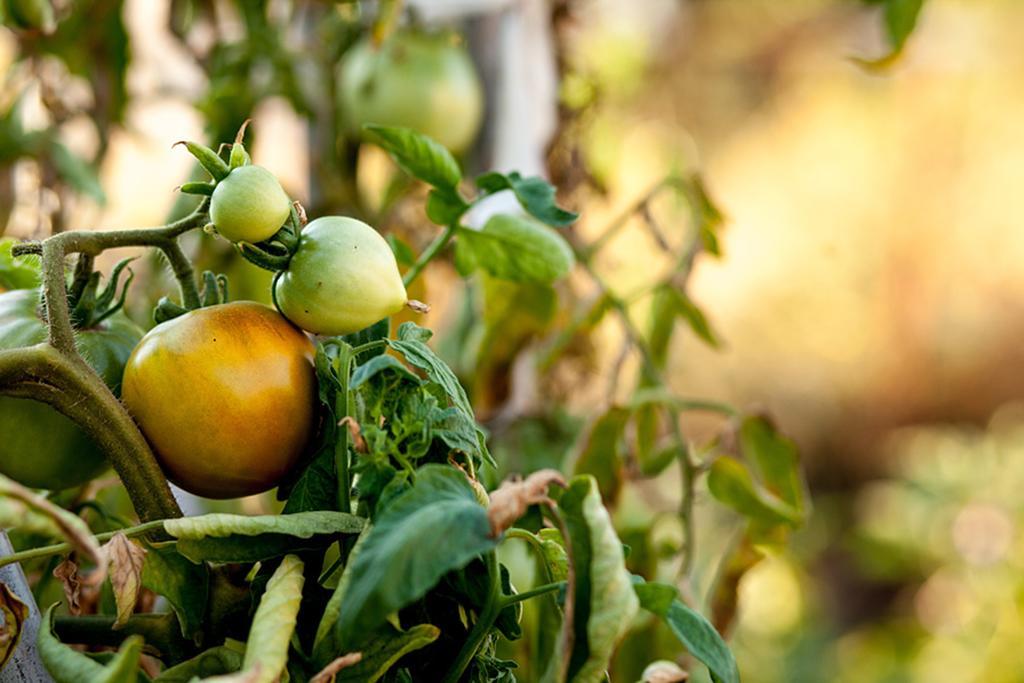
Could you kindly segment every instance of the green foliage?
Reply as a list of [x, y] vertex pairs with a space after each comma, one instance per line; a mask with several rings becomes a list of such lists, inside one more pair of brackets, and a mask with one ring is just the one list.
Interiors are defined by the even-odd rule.
[[362, 530], [365, 521], [345, 512], [315, 511], [284, 515], [246, 516], [215, 513], [202, 516], [168, 520], [164, 522], [165, 531], [176, 539], [178, 552], [193, 561], [248, 562], [263, 560], [301, 549], [320, 548], [330, 544], [341, 534], [355, 534]]
[[512, 191], [523, 208], [530, 214], [543, 223], [557, 227], [565, 227], [573, 223], [578, 218], [578, 214], [561, 208], [555, 202], [555, 188], [542, 178], [534, 176], [523, 178], [517, 171], [505, 175], [494, 171], [479, 176], [476, 180], [477, 187], [485, 194], [490, 194], [507, 189]]
[[55, 605], [48, 608], [44, 614], [40, 627], [37, 645], [40, 658], [49, 673], [57, 683], [134, 683], [137, 679], [137, 668], [143, 645], [143, 639], [138, 636], [132, 636], [125, 640], [115, 657], [106, 664], [102, 664], [60, 642], [51, 631]]
[[[454, 468], [440, 465], [427, 465], [417, 471], [415, 486], [395, 499], [376, 519], [351, 567], [340, 617], [337, 623], [340, 642], [349, 642], [360, 632], [374, 628], [385, 622], [388, 615], [421, 597], [447, 572], [463, 567], [473, 558], [494, 548], [496, 540], [491, 537], [486, 511], [479, 504], [463, 473]], [[420, 543], [420, 539], [431, 539], [427, 544]]]
[[459, 231], [459, 265], [463, 275], [477, 269], [481, 269], [498, 278], [520, 282], [533, 282], [549, 284], [565, 277], [574, 265], [573, 250], [562, 237], [548, 227], [529, 218], [506, 214], [498, 214], [491, 217], [480, 231], [464, 228]]
[[737, 664], [728, 647], [714, 628], [702, 615], [684, 604], [677, 597], [678, 591], [675, 587], [656, 583], [646, 583], [637, 577], [638, 581], [633, 585], [642, 608], [661, 617], [670, 628], [673, 633], [694, 657], [706, 665], [715, 683], [739, 683], [740, 679]]

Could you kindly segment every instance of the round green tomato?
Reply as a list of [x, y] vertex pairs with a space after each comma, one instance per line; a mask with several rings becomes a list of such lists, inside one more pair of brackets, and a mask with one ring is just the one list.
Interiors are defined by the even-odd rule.
[[244, 241], [254, 243], [263, 241], [274, 235], [281, 227], [290, 213], [291, 203], [276, 177], [264, 167], [248, 165], [233, 169], [215, 188], [210, 202], [210, 219], [219, 233], [232, 242]]
[[16, 28], [28, 30], [49, 32], [53, 30], [55, 20], [53, 7], [50, 0], [6, 0], [4, 4], [7, 12], [9, 22]]
[[467, 50], [453, 41], [451, 34], [431, 34], [402, 30], [393, 34], [378, 48], [367, 36], [347, 52], [339, 65], [339, 106], [345, 125], [356, 133], [366, 123], [410, 128], [430, 137], [454, 152], [463, 151], [473, 142], [482, 121], [484, 98], [480, 80]]
[[313, 363], [314, 348], [308, 337], [268, 306], [251, 302], [236, 302], [197, 309], [154, 327], [139, 343], [125, 366], [122, 399], [144, 434], [168, 478], [189, 492], [211, 498], [232, 498], [254, 494], [273, 488], [297, 464], [316, 427], [316, 381]]
[[[0, 396], [0, 472], [30, 487], [57, 490], [82, 484], [103, 472], [108, 467], [104, 454], [75, 423], [48, 405], [28, 399]], [[126, 361], [144, 332], [122, 314], [118, 313], [105, 320], [96, 328], [76, 332], [76, 341], [81, 354], [114, 392], [119, 393], [122, 371]], [[0, 294], [0, 350], [33, 345], [45, 341], [47, 334], [45, 325], [36, 314], [40, 296], [37, 290], [14, 290]]]
[[288, 266], [277, 278], [274, 287], [275, 300], [282, 313], [296, 325], [314, 334], [343, 335], [359, 331], [401, 310], [407, 302], [406, 292], [394, 255], [385, 239], [369, 225], [352, 218], [331, 216], [318, 218], [307, 225], [300, 235], [299, 245]]

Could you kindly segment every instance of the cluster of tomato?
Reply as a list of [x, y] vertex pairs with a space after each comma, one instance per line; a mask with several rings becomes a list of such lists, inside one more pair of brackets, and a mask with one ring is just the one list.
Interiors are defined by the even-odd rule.
[[[274, 279], [273, 295], [278, 311], [254, 302], [223, 303], [191, 311], [159, 324], [146, 334], [120, 312], [76, 333], [80, 353], [125, 404], [151, 445], [168, 478], [186, 490], [206, 497], [227, 498], [257, 493], [274, 487], [299, 460], [316, 427], [316, 379], [312, 361], [314, 348], [307, 334], [340, 335], [356, 332], [403, 309], [408, 298], [391, 248], [375, 229], [353, 218], [331, 216], [314, 219], [302, 229], [288, 260]], [[354, 46], [339, 65], [339, 109], [349, 130], [370, 122], [414, 128], [456, 151], [465, 149], [479, 130], [483, 105], [482, 88], [467, 52], [451, 35], [402, 30], [378, 47], [367, 38]], [[108, 467], [103, 453], [74, 423], [48, 406], [27, 399], [0, 397], [0, 472], [35, 488], [60, 489], [81, 485]], [[257, 244], [272, 238], [291, 217], [291, 201], [272, 172], [251, 163], [239, 143], [228, 171], [217, 178], [210, 194], [209, 217], [218, 235], [234, 243]], [[12, 348], [44, 342], [48, 331], [38, 312], [39, 292], [27, 289], [0, 293], [0, 348]]]

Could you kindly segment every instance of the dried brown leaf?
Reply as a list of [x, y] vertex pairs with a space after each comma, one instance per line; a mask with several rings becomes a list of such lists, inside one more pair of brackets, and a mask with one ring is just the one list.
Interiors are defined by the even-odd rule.
[[353, 449], [358, 453], [365, 454], [368, 450], [367, 444], [361, 434], [361, 429], [359, 424], [352, 416], [346, 416], [339, 421], [338, 426], [346, 427], [349, 433], [353, 445]]
[[141, 576], [146, 554], [146, 550], [129, 539], [122, 532], [114, 535], [103, 548], [107, 555], [109, 563], [109, 574], [117, 608], [117, 615], [113, 626], [114, 630], [123, 627], [135, 609], [141, 588]]
[[82, 580], [79, 574], [77, 563], [69, 556], [62, 561], [53, 571], [53, 576], [61, 582], [64, 592], [69, 612], [73, 615], [77, 615], [81, 613], [81, 596]]
[[564, 487], [566, 483], [562, 474], [556, 470], [546, 469], [532, 473], [524, 480], [507, 480], [495, 491], [490, 494], [490, 503], [488, 509], [488, 515], [491, 527], [491, 536], [496, 537], [512, 526], [526, 511], [529, 506], [536, 504], [546, 504], [551, 502], [547, 494], [550, 485], [555, 484]]
[[4, 583], [0, 582], [0, 614], [3, 618], [3, 622], [0, 626], [0, 669], [6, 664], [16, 649], [21, 636], [23, 624], [29, 615], [29, 607]]
[[354, 665], [360, 662], [363, 656], [361, 652], [352, 652], [337, 658], [331, 662], [311, 679], [309, 683], [334, 683], [337, 673], [343, 669]]

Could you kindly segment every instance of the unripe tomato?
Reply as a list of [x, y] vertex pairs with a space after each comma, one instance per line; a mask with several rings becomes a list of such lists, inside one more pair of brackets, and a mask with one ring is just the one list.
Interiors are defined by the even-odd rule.
[[4, 4], [9, 21], [13, 27], [27, 30], [49, 32], [53, 30], [55, 22], [54, 11], [50, 0], [6, 0]]
[[[103, 452], [74, 422], [46, 404], [28, 399], [0, 396], [0, 472], [30, 487], [57, 490], [82, 484], [103, 472], [108, 466]], [[76, 332], [76, 341], [81, 354], [114, 392], [118, 393], [124, 364], [144, 332], [122, 314], [118, 313], [99, 324], [96, 328]], [[46, 326], [37, 315], [39, 291], [33, 290], [12, 290], [0, 295], [0, 350], [33, 345], [45, 341], [47, 334]]]
[[296, 464], [314, 431], [316, 382], [312, 361], [314, 349], [309, 339], [270, 307], [252, 302], [234, 302], [195, 310], [154, 327], [135, 348], [124, 370], [123, 401], [148, 440], [168, 478], [189, 492], [211, 498], [231, 498], [254, 494], [273, 488]]
[[291, 202], [275, 176], [265, 168], [248, 164], [234, 169], [215, 186], [210, 205], [210, 219], [219, 233], [231, 242], [246, 241], [252, 243], [260, 242], [273, 236], [281, 227], [290, 213]]
[[282, 313], [295, 324], [312, 333], [327, 335], [345, 335], [361, 330], [401, 310], [407, 302], [407, 296], [394, 254], [384, 238], [370, 226], [353, 218], [331, 216], [319, 218], [309, 223], [301, 233], [298, 247], [287, 268], [277, 279], [274, 287], [275, 299]]
[[365, 123], [407, 127], [426, 135], [455, 152], [463, 151], [472, 143], [480, 127], [483, 113], [483, 92], [479, 77], [466, 50], [454, 42], [450, 34], [427, 34], [415, 31], [402, 30], [392, 34], [380, 47], [374, 45], [368, 36], [347, 51], [339, 66], [339, 108], [346, 126], [355, 133]]

